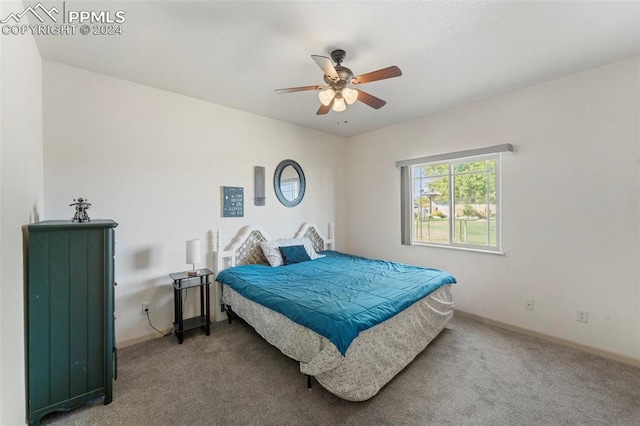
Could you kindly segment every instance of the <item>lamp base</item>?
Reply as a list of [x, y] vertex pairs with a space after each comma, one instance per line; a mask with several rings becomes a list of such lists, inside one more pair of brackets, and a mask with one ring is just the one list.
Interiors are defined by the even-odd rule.
[[189, 271], [187, 272], [188, 276], [196, 276], [198, 275], [198, 271], [197, 270], [195, 271]]

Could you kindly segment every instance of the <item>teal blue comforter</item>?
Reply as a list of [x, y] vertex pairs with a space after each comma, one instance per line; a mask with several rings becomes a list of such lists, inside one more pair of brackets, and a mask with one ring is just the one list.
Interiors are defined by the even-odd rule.
[[343, 355], [358, 334], [390, 318], [442, 286], [457, 282], [449, 273], [439, 270], [353, 256], [333, 251], [324, 251], [325, 257], [310, 261], [275, 268], [267, 265], [249, 265], [234, 267], [221, 271], [215, 281], [226, 284], [244, 297], [282, 314], [299, 324], [311, 329], [330, 340]]

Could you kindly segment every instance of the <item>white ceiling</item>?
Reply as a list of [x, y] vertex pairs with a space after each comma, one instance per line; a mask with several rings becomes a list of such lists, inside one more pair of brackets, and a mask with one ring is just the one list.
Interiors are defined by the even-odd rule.
[[[514, 90], [615, 61], [640, 55], [640, 2], [636, 1], [348, 1], [190, 1], [122, 2], [66, 1], [66, 10], [125, 10], [126, 18], [121, 36], [39, 36], [36, 41], [43, 58], [334, 134], [347, 137], [367, 132], [475, 100]], [[401, 68], [403, 76], [359, 86], [364, 90], [387, 101], [387, 105], [377, 111], [357, 101], [343, 113], [330, 112], [327, 116], [315, 116], [319, 102], [315, 91], [276, 95], [275, 88], [323, 84], [322, 72], [309, 56], [313, 54], [328, 56], [335, 47], [347, 50], [347, 57], [343, 64], [357, 75], [393, 65]]]

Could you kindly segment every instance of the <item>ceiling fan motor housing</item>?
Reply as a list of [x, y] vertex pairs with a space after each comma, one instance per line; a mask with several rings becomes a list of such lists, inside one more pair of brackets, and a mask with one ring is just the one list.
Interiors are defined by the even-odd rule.
[[340, 79], [337, 81], [332, 80], [330, 76], [324, 75], [324, 81], [329, 85], [335, 89], [341, 89], [345, 87], [349, 84], [354, 77], [353, 72], [349, 69], [342, 66], [338, 65], [334, 67]]
[[350, 83], [354, 76], [353, 72], [348, 68], [341, 66], [341, 64], [346, 57], [346, 52], [341, 49], [336, 49], [331, 52], [331, 56], [332, 60], [336, 63], [335, 70], [340, 80], [336, 81], [327, 75], [324, 76], [324, 81], [336, 90], [340, 90]]

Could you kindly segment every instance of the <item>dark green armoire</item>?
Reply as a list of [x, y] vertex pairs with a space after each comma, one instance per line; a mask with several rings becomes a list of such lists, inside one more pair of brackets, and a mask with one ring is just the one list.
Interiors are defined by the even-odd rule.
[[90, 222], [76, 223], [69, 221], [44, 221], [27, 226], [27, 297], [27, 334], [28, 413], [30, 425], [38, 424], [43, 415], [56, 411], [67, 411], [84, 404], [89, 400], [104, 395], [104, 405], [112, 401], [112, 382], [115, 377], [117, 357], [114, 334], [114, 229], [118, 224], [110, 220], [94, 220]]

